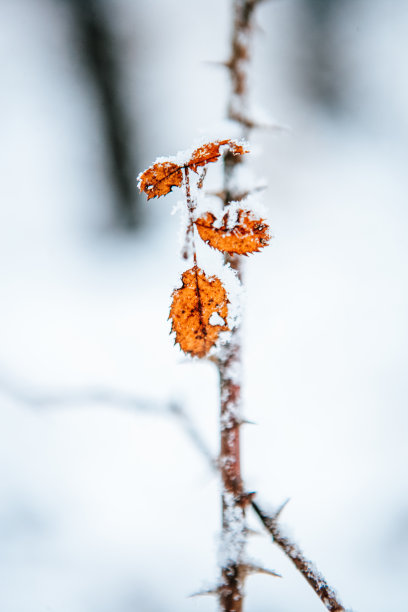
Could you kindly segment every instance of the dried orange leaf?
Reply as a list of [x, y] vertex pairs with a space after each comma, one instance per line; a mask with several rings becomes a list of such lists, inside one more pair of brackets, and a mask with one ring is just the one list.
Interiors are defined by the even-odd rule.
[[147, 195], [148, 200], [154, 197], [159, 197], [168, 194], [173, 187], [181, 187], [183, 182], [183, 169], [198, 172], [198, 167], [203, 167], [208, 163], [217, 161], [221, 154], [220, 147], [224, 145], [227, 146], [230, 152], [235, 155], [242, 155], [248, 152], [242, 145], [233, 140], [225, 139], [208, 143], [194, 150], [190, 158], [187, 162], [183, 157], [190, 154], [180, 153], [175, 157], [158, 161], [139, 175], [138, 180], [138, 184], [140, 191], [144, 191]]
[[196, 226], [200, 236], [210, 246], [223, 252], [232, 253], [243, 255], [258, 251], [269, 243], [270, 237], [268, 232], [269, 228], [263, 219], [255, 219], [250, 211], [239, 210], [236, 223], [231, 227], [229, 225], [228, 213], [224, 214], [222, 227], [214, 227], [215, 218], [213, 214], [207, 213], [195, 221]]
[[216, 162], [220, 156], [220, 147], [224, 145], [228, 146], [230, 152], [235, 155], [242, 155], [249, 152], [247, 149], [235, 141], [227, 139], [226, 140], [216, 141], [205, 144], [195, 150], [186, 166], [196, 172], [197, 172], [198, 167], [205, 166], [207, 163]]
[[181, 167], [177, 164], [170, 161], [165, 161], [156, 163], [143, 172], [139, 177], [139, 187], [140, 191], [144, 191], [147, 195], [148, 200], [154, 197], [159, 197], [167, 194], [171, 191], [172, 187], [180, 187], [183, 181], [183, 177]]
[[205, 356], [218, 339], [220, 331], [225, 331], [229, 329], [226, 320], [228, 313], [228, 301], [226, 292], [220, 280], [214, 276], [208, 277], [199, 267], [195, 266], [182, 274], [182, 286], [174, 291], [172, 295], [172, 303], [169, 316], [172, 320], [172, 330], [176, 335], [176, 341], [184, 352], [199, 357]]

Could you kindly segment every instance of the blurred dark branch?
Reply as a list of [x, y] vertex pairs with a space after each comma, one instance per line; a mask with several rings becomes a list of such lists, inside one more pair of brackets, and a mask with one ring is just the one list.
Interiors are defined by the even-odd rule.
[[218, 469], [218, 464], [207, 444], [196, 426], [192, 420], [191, 417], [180, 404], [172, 404], [170, 411], [173, 415], [177, 417], [183, 428], [200, 453], [207, 461], [211, 468], [214, 470]]
[[116, 222], [119, 226], [129, 229], [134, 228], [140, 221], [140, 213], [139, 196], [136, 187], [136, 170], [139, 166], [135, 158], [131, 143], [135, 140], [132, 136], [132, 121], [121, 94], [122, 86], [120, 75], [120, 59], [117, 39], [112, 21], [109, 16], [102, 0], [69, 0], [68, 4], [71, 8], [78, 37], [80, 57], [94, 85], [95, 92], [99, 99], [114, 195], [116, 201], [115, 212]]
[[124, 409], [141, 411], [148, 413], [158, 413], [162, 414], [169, 413], [173, 410], [171, 403], [166, 404], [145, 399], [130, 395], [111, 389], [100, 387], [71, 390], [47, 391], [43, 391], [36, 389], [32, 389], [1, 377], [0, 382], [0, 394], [6, 396], [12, 400], [27, 407], [43, 409], [62, 407], [67, 407], [69, 408], [79, 406], [101, 404], [116, 406]]
[[318, 104], [329, 110], [338, 112], [342, 110], [348, 83], [348, 75], [343, 66], [343, 55], [342, 50], [336, 42], [336, 35], [341, 21], [338, 13], [342, 3], [337, 0], [305, 0], [302, 4], [303, 17], [300, 23], [300, 34], [298, 42], [303, 48], [303, 62], [299, 76], [299, 80], [303, 83], [306, 93]]
[[113, 408], [119, 408], [144, 413], [150, 416], [171, 416], [177, 419], [187, 436], [213, 469], [216, 469], [216, 463], [210, 450], [190, 416], [180, 402], [174, 401], [165, 402], [155, 401], [112, 389], [101, 387], [52, 391], [42, 391], [14, 381], [0, 374], [0, 397], [5, 396], [12, 401], [29, 408], [41, 409], [70, 408], [82, 406], [103, 405]]
[[[192, 443], [206, 460], [212, 470], [218, 470], [219, 467], [202, 435], [181, 403], [175, 401], [165, 402], [154, 401], [139, 397], [112, 389], [100, 387], [73, 390], [45, 391], [38, 390], [12, 380], [4, 375], [0, 375], [0, 394], [7, 397], [17, 403], [30, 408], [51, 409], [57, 407], [65, 407], [69, 408], [77, 406], [104, 405], [133, 411], [142, 412], [148, 415], [172, 416], [176, 418]], [[307, 581], [325, 606], [331, 612], [346, 612], [333, 589], [329, 586], [327, 582], [296, 544], [283, 535], [278, 520], [280, 514], [286, 503], [281, 506], [273, 515], [269, 515], [262, 510], [259, 505], [253, 498], [253, 494], [247, 494], [252, 507], [272, 537], [273, 541], [288, 557]]]

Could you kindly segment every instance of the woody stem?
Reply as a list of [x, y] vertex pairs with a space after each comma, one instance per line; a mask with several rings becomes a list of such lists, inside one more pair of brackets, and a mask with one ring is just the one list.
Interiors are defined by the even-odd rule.
[[241, 612], [243, 601], [243, 586], [244, 580], [243, 570], [245, 541], [246, 537], [245, 520], [245, 506], [243, 496], [243, 486], [240, 465], [240, 423], [239, 408], [241, 392], [240, 377], [236, 375], [240, 365], [240, 343], [236, 336], [228, 346], [225, 355], [219, 362], [220, 387], [221, 395], [220, 424], [220, 467], [222, 483], [222, 542], [221, 565], [220, 607], [223, 612]]
[[[220, 612], [242, 612], [244, 596], [246, 527], [245, 520], [245, 510], [249, 501], [244, 494], [244, 489], [241, 474], [240, 449], [240, 425], [242, 421], [240, 412], [241, 396], [241, 346], [240, 329], [236, 327], [218, 363], [220, 382], [220, 463], [222, 486], [222, 536], [221, 581], [219, 593]], [[228, 105], [228, 117], [240, 125], [243, 137], [247, 137], [249, 126], [246, 120], [247, 110], [248, 84], [247, 80], [250, 55], [250, 41], [253, 12], [256, 2], [252, 0], [233, 0], [233, 25], [231, 41], [231, 54], [228, 63], [230, 82], [230, 91]], [[224, 157], [224, 207], [227, 208], [231, 199], [232, 183], [240, 157], [227, 153]], [[240, 279], [242, 275], [239, 255], [226, 255], [224, 261], [234, 269]]]

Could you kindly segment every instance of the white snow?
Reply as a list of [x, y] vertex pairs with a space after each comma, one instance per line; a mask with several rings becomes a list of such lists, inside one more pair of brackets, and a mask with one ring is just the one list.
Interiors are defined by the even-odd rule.
[[[254, 177], [265, 176], [269, 185], [264, 197], [275, 239], [272, 245], [246, 262], [244, 276], [246, 306], [243, 331], [244, 415], [259, 424], [242, 428], [243, 467], [246, 486], [274, 505], [291, 496], [282, 518], [290, 534], [352, 609], [374, 612], [405, 609], [408, 551], [406, 482], [408, 414], [406, 409], [408, 340], [406, 116], [407, 2], [360, 0], [338, 4], [341, 47], [347, 58], [342, 89], [352, 86], [346, 113], [336, 118], [312, 106], [300, 91], [294, 68], [302, 69], [297, 32], [301, 2], [261, 3], [259, 20], [266, 34], [257, 37], [253, 97], [281, 120], [294, 126], [291, 135], [255, 131], [249, 165]], [[0, 7], [1, 99], [0, 265], [1, 269], [0, 376], [35, 395], [102, 387], [142, 399], [141, 406], [165, 404], [172, 397], [181, 398], [214, 456], [218, 455], [218, 377], [212, 362], [185, 360], [169, 338], [168, 301], [183, 265], [177, 253], [178, 220], [168, 214], [181, 191], [146, 205], [147, 227], [133, 238], [109, 234], [109, 190], [104, 170], [98, 113], [91, 87], [70, 51], [72, 36], [66, 3], [43, 0], [3, 0]], [[190, 600], [186, 596], [216, 575], [220, 509], [218, 481], [176, 417], [99, 401], [43, 407], [17, 398], [8, 385], [0, 384], [0, 504], [1, 576], [0, 609], [9, 612], [106, 612], [214, 611], [213, 599]], [[123, 51], [129, 83], [129, 104], [140, 111], [145, 145], [141, 169], [148, 166], [157, 153], [179, 150], [192, 143], [202, 124], [212, 126], [225, 113], [226, 71], [203, 62], [228, 57], [227, 4], [210, 0], [197, 11], [185, 0], [177, 6], [158, 0], [142, 3], [119, 0], [114, 11], [124, 25]], [[320, 612], [322, 604], [268, 537], [251, 538], [249, 553], [283, 574], [283, 580], [253, 577], [247, 582], [248, 609], [263, 612], [272, 609]], [[201, 244], [198, 264], [209, 273], [219, 273], [230, 294], [230, 312], [238, 303], [232, 285], [241, 291], [232, 271], [220, 271], [220, 255]], [[212, 163], [205, 188], [217, 188], [217, 165]], [[226, 541], [221, 555], [237, 555]], [[260, 529], [251, 514], [248, 525]]]
[[224, 498], [226, 523], [230, 526], [228, 530], [223, 531], [219, 549], [218, 562], [221, 567], [226, 567], [230, 564], [239, 563], [243, 561], [246, 538], [245, 532], [246, 524], [244, 512], [242, 507], [234, 503], [234, 497], [232, 493], [225, 490], [223, 494]]
[[224, 324], [225, 326], [225, 322], [224, 319], [217, 313], [215, 312], [210, 316], [209, 321], [210, 325], [214, 326], [219, 325], [223, 326]]

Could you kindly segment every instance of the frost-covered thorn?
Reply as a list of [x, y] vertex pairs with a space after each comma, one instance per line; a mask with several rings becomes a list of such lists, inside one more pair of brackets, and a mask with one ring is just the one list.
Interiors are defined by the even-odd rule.
[[290, 501], [290, 498], [287, 498], [278, 508], [271, 517], [272, 522], [273, 521], [277, 521], [280, 515]]
[[218, 596], [222, 587], [218, 586], [216, 587], [205, 590], [199, 591], [188, 596], [191, 598], [195, 597], [208, 596]]
[[237, 420], [237, 425], [257, 425], [257, 423], [253, 421], [246, 419], [242, 418], [242, 419]]
[[262, 536], [263, 534], [263, 533], [257, 530], [247, 527], [244, 528], [244, 533], [248, 536]]
[[278, 573], [273, 570], [268, 569], [258, 565], [250, 563], [242, 565], [242, 568], [246, 575], [257, 574], [264, 574], [276, 577], [283, 577]]

